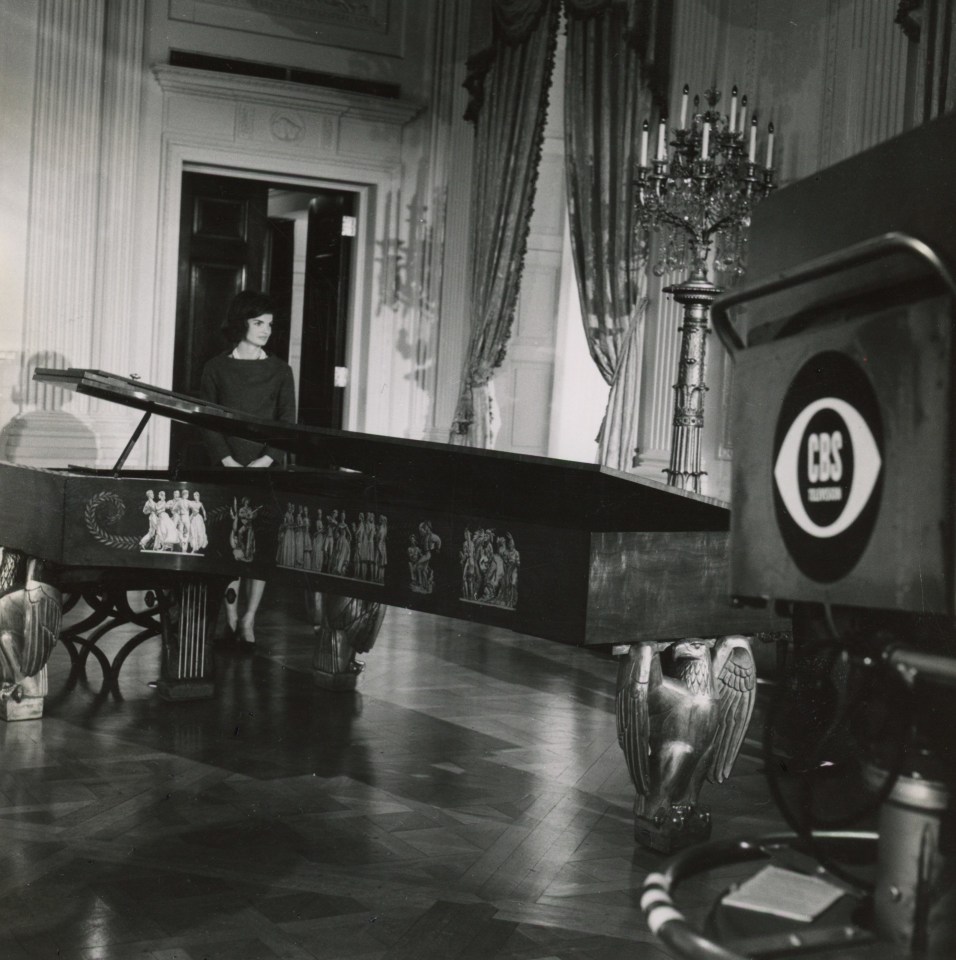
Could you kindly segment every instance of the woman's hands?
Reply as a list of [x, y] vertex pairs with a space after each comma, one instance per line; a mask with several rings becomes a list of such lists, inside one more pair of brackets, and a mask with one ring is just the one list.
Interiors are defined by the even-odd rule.
[[[267, 455], [262, 455], [246, 465], [249, 468], [269, 468], [274, 462], [272, 457]], [[225, 467], [235, 467], [240, 468], [243, 466], [230, 455], [222, 459], [221, 465]]]

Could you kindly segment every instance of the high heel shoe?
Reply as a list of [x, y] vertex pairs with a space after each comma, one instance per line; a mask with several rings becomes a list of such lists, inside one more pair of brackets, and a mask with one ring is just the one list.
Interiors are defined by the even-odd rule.
[[240, 622], [237, 627], [236, 634], [238, 645], [240, 652], [247, 653], [253, 652], [255, 648], [255, 639], [252, 624]]

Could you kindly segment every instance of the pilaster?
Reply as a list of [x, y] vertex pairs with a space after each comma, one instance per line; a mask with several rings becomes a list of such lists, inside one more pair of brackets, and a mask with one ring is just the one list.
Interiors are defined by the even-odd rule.
[[[34, 144], [31, 178], [23, 348], [25, 378], [38, 363], [54, 366], [84, 366], [92, 361], [96, 242], [100, 204], [101, 94], [104, 73], [103, 36], [106, 17], [106, 0], [43, 0], [41, 6], [34, 108]], [[63, 404], [55, 389], [26, 381], [22, 390], [28, 406], [48, 410]]]
[[[132, 297], [137, 241], [137, 199], [145, 17], [145, 0], [109, 0], [106, 9], [100, 141], [101, 190], [98, 200], [95, 284], [93, 294], [92, 365], [124, 375], [130, 372], [130, 340], [149, 331], [149, 313], [136, 311]], [[124, 443], [130, 425], [138, 418], [120, 406], [93, 400], [90, 411], [101, 439], [101, 459], [112, 460], [114, 436]]]
[[43, 0], [40, 11], [33, 123], [33, 145], [26, 258], [21, 413], [12, 426], [9, 454], [30, 463], [59, 463], [65, 437], [77, 463], [93, 466], [112, 462], [130, 430], [131, 412], [31, 382], [35, 366], [88, 366], [127, 373], [129, 344], [137, 318], [132, 304], [133, 257], [136, 246], [136, 188], [145, 0]]

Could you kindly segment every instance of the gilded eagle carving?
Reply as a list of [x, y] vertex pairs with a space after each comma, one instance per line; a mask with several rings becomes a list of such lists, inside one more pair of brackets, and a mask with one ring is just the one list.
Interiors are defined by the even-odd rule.
[[20, 701], [24, 694], [23, 681], [38, 674], [47, 663], [57, 639], [61, 620], [62, 600], [60, 591], [42, 580], [42, 562], [26, 557], [17, 551], [0, 548], [0, 700]]
[[670, 643], [641, 643], [630, 645], [628, 653], [620, 662], [616, 699], [618, 736], [637, 795], [635, 802], [635, 834], [644, 844], [666, 851], [706, 838], [710, 831], [710, 813], [697, 802], [704, 779], [721, 784], [729, 775], [739, 754], [753, 710], [756, 691], [756, 668], [747, 637], [729, 636], [714, 640], [694, 638]]

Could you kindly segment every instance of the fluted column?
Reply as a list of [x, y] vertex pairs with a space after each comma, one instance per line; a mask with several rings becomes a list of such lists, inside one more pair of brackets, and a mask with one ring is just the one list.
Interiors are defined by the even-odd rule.
[[[131, 337], [137, 332], [148, 335], [150, 319], [149, 311], [136, 312], [133, 308], [133, 285], [137, 230], [137, 181], [143, 68], [142, 62], [146, 0], [108, 0], [105, 30], [105, 59], [101, 110], [100, 161], [102, 176], [97, 215], [97, 257], [93, 308], [92, 353], [97, 366], [122, 374], [128, 373]], [[104, 414], [117, 411], [116, 405], [102, 405]]]
[[[37, 57], [27, 261], [24, 337], [25, 377], [32, 373], [31, 359], [42, 355], [42, 362], [51, 365], [86, 365], [92, 358], [92, 331], [100, 177], [101, 92], [103, 79], [103, 46], [106, 0], [42, 0]], [[28, 403], [50, 410], [60, 403], [52, 387], [24, 383], [24, 395]]]
[[[132, 415], [122, 407], [73, 397], [67, 415], [59, 410], [65, 399], [53, 388], [30, 381], [35, 366], [88, 366], [126, 374], [135, 313], [133, 306], [134, 255], [137, 248], [136, 214], [145, 0], [44, 0], [40, 3], [31, 164], [30, 213], [27, 239], [22, 399], [24, 404], [8, 454], [26, 463], [55, 466], [65, 458], [86, 465], [110, 463], [128, 435]], [[142, 311], [140, 321], [149, 327], [149, 312]]]

